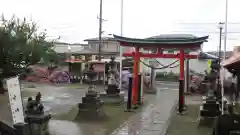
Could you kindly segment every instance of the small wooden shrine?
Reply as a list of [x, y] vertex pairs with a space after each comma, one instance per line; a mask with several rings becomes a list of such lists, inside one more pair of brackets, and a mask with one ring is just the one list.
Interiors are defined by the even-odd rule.
[[[93, 64], [94, 69], [97, 73], [98, 79], [97, 83], [104, 84], [106, 80], [106, 76], [105, 75], [108, 70], [107, 67], [106, 63], [107, 63], [111, 60], [102, 58], [101, 61], [97, 60], [98, 55], [96, 54], [98, 53], [90, 52], [79, 53], [81, 52], [78, 53], [72, 53], [66, 61], [69, 65], [69, 72], [71, 80], [71, 83], [80, 83], [78, 82], [84, 83], [85, 78], [86, 80], [86, 76], [84, 73], [87, 69], [89, 65], [89, 64]], [[119, 61], [117, 61], [118, 68], [119, 70], [120, 63], [119, 65]]]
[[225, 68], [231, 73], [235, 75], [236, 75], [237, 79], [236, 83], [237, 89], [238, 92], [236, 93], [239, 93], [240, 87], [240, 47], [238, 46], [239, 47], [235, 47], [233, 51], [233, 55], [224, 61], [222, 63]]

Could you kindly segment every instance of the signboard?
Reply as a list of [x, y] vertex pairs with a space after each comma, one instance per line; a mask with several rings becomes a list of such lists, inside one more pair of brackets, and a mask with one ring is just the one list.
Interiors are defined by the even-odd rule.
[[13, 120], [13, 124], [20, 123], [24, 123], [23, 107], [22, 104], [21, 94], [19, 82], [18, 76], [16, 77], [14, 77], [6, 80], [6, 84], [8, 89], [9, 99], [12, 115]]

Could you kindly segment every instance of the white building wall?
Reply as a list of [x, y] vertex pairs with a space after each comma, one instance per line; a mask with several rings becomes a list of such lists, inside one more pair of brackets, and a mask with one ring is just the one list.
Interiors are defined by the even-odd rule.
[[[55, 45], [55, 46], [54, 50], [58, 53], [67, 53], [68, 51], [68, 45], [62, 44], [58, 45]], [[71, 53], [72, 52], [80, 51], [84, 48], [80, 45], [70, 45], [71, 49]]]
[[[119, 52], [119, 43], [115, 41], [103, 41], [101, 45], [101, 52]], [[93, 41], [88, 41], [88, 43], [90, 47], [90, 48], [98, 50], [98, 48], [99, 42]]]
[[[192, 70], [196, 71], [200, 73], [204, 73], [204, 69], [205, 71], [207, 67], [207, 60], [203, 60], [193, 59], [189, 61], [189, 68]], [[175, 68], [169, 68], [156, 70], [156, 72], [171, 72], [179, 74], [179, 66]], [[178, 59], [170, 59], [158, 58], [157, 60], [164, 65], [168, 65], [172, 63]], [[171, 66], [174, 66], [179, 64], [179, 62], [178, 62], [175, 64]], [[161, 67], [160, 65], [159, 67]]]

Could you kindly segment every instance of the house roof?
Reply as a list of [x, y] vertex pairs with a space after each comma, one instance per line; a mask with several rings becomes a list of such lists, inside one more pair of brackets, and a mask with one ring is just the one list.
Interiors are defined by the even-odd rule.
[[153, 36], [145, 39], [185, 39], [198, 38], [194, 35], [190, 34], [163, 34], [155, 36]]
[[91, 55], [95, 54], [99, 54], [98, 53], [96, 50], [88, 48], [85, 48], [79, 51], [72, 52], [70, 53], [77, 54], [81, 54], [79, 55], [84, 54], [93, 54]]
[[210, 54], [206, 52], [200, 52], [199, 57], [199, 59], [217, 59], [218, 61], [219, 57], [218, 56], [211, 54]]
[[223, 66], [227, 68], [229, 68], [233, 66], [234, 65], [235, 65], [240, 62], [240, 53], [237, 53], [227, 59], [223, 61]]
[[[228, 58], [232, 56], [233, 55], [233, 51], [226, 51], [226, 57]], [[215, 51], [210, 51], [212, 52], [207, 52], [207, 53], [217, 56], [219, 55], [219, 52]], [[221, 55], [223, 57], [224, 52], [222, 50]]]
[[[114, 38], [110, 37], [102, 37], [102, 41], [115, 41]], [[99, 41], [99, 37], [95, 37], [97, 38], [91, 38], [83, 40], [85, 41]]]
[[161, 35], [153, 37], [143, 39], [131, 38], [125, 37], [114, 35], [115, 40], [119, 42], [126, 42], [132, 44], [137, 44], [154, 45], [160, 46], [163, 45], [178, 45], [195, 44], [202, 44], [202, 43], [207, 41], [208, 37], [208, 36], [201, 37], [189, 36], [177, 36], [176, 34], [172, 35], [170, 34], [168, 35]]
[[54, 42], [54, 45], [68, 45], [81, 46], [88, 46], [88, 44], [75, 43], [71, 43], [61, 42]]
[[[94, 49], [89, 48], [85, 48], [79, 51], [71, 52], [71, 54], [86, 55], [97, 55], [100, 53]], [[104, 55], [115, 55], [119, 53], [120, 52], [102, 52], [99, 54]]]

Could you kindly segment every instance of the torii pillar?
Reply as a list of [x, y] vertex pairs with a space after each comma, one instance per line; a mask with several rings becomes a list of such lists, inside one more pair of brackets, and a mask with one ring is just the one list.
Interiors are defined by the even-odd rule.
[[137, 105], [138, 91], [139, 87], [138, 89], [139, 85], [138, 84], [139, 80], [138, 76], [139, 70], [140, 54], [139, 49], [140, 49], [139, 47], [135, 47], [134, 58], [134, 63], [133, 67], [134, 65], [133, 69], [134, 73], [133, 78], [133, 87], [132, 92], [133, 90], [132, 94], [133, 98], [133, 105]]
[[179, 55], [180, 67], [179, 82], [179, 108], [178, 106], [179, 110], [180, 113], [184, 111], [185, 100], [184, 93], [184, 59], [185, 61], [184, 53], [184, 49], [181, 49]]

